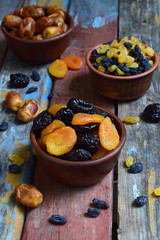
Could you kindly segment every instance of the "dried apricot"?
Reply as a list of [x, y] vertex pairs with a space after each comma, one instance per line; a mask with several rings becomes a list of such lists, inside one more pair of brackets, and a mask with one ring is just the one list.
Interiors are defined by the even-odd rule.
[[100, 142], [104, 148], [108, 150], [112, 150], [116, 148], [119, 143], [119, 141], [120, 137], [116, 128], [115, 125], [114, 125], [109, 117], [105, 117], [107, 118], [104, 118], [100, 124], [99, 129], [99, 134]]
[[58, 111], [62, 108], [67, 107], [65, 104], [55, 104], [51, 106], [48, 108], [48, 111], [53, 114], [54, 117]]
[[66, 56], [63, 58], [62, 59], [66, 64], [68, 68], [75, 70], [82, 68], [83, 63], [81, 58], [79, 56], [73, 55], [70, 55]]
[[80, 113], [76, 113], [73, 117], [72, 122], [70, 122], [74, 125], [84, 125], [90, 123], [98, 123], [102, 122], [102, 121], [104, 118], [104, 116], [97, 114]]
[[68, 70], [67, 66], [65, 62], [59, 59], [55, 59], [57, 60], [53, 61], [51, 65], [50, 65], [48, 70], [51, 75], [58, 78], [62, 78], [67, 74]]
[[54, 155], [59, 156], [64, 154], [70, 151], [74, 146], [77, 140], [77, 136], [75, 130], [72, 128], [68, 126], [64, 127], [63, 127], [54, 131], [53, 133], [49, 134], [46, 140], [46, 144], [47, 150], [51, 155]]
[[94, 154], [93, 153], [92, 160], [94, 160], [99, 159], [103, 157], [109, 153], [109, 150], [105, 149], [101, 144], [99, 148]]

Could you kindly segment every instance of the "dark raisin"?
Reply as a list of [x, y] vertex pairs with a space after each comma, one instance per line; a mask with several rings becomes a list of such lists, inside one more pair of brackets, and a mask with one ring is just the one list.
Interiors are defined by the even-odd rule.
[[108, 69], [108, 66], [109, 68], [112, 63], [108, 62], [105, 62], [101, 65], [104, 65], [102, 66], [106, 68], [104, 69]]
[[101, 62], [102, 64], [107, 63], [113, 64], [111, 63], [113, 63], [113, 59], [106, 57], [102, 59]]
[[145, 119], [153, 123], [156, 123], [160, 121], [160, 104], [158, 103], [155, 103], [147, 105], [143, 112], [143, 117], [144, 115]]
[[92, 54], [91, 54], [90, 58], [90, 62], [93, 63], [95, 62], [98, 57], [106, 55], [102, 53], [103, 54], [94, 53]]
[[93, 155], [98, 149], [100, 145], [100, 141], [98, 135], [91, 133], [82, 133], [84, 134], [79, 134], [77, 137], [77, 141], [75, 145], [76, 148], [80, 148], [85, 149], [91, 153]]
[[10, 77], [10, 83], [11, 87], [16, 88], [22, 88], [26, 87], [29, 83], [29, 77], [25, 74], [19, 73], [15, 73], [17, 74], [11, 74]]
[[68, 108], [73, 109], [71, 110], [75, 113], [82, 112], [86, 112], [90, 111], [93, 107], [93, 104], [89, 102], [86, 102], [83, 100], [75, 98], [72, 98], [68, 101], [67, 106]]
[[94, 123], [96, 124], [92, 124], [80, 125], [74, 125], [72, 126], [75, 130], [77, 134], [84, 133], [88, 133], [92, 132], [96, 130], [98, 130], [99, 126], [99, 123]]
[[98, 114], [103, 116], [106, 117], [109, 115], [104, 111], [100, 109], [93, 107], [92, 109], [87, 112], [90, 114]]
[[73, 161], [83, 161], [91, 159], [92, 157], [91, 153], [85, 149], [80, 149], [74, 148], [69, 152], [60, 157], [63, 159]]
[[69, 108], [61, 108], [56, 114], [55, 118], [60, 120], [62, 121], [67, 125], [71, 125], [71, 122], [74, 115], [73, 111]]
[[32, 75], [31, 76], [32, 80], [36, 81], [36, 82], [40, 80], [40, 75], [37, 71], [33, 70], [35, 71], [32, 71]]
[[10, 165], [9, 166], [9, 171], [14, 174], [19, 174], [21, 172], [21, 168], [17, 165], [16, 164], [12, 164]]
[[98, 69], [98, 65], [99, 66], [97, 62], [94, 62], [93, 65], [94, 68]]
[[134, 49], [138, 54], [139, 56], [141, 54], [141, 50], [139, 46], [137, 45], [135, 45]]
[[132, 44], [128, 42], [126, 42], [125, 41], [124, 46], [128, 49], [132, 48]]
[[97, 54], [97, 50], [95, 49], [93, 49], [91, 53], [92, 54]]
[[52, 215], [50, 218], [50, 222], [55, 224], [62, 225], [66, 224], [67, 223], [67, 219], [61, 215], [57, 214], [56, 215]]
[[94, 217], [95, 218], [99, 216], [101, 212], [100, 210], [96, 208], [94, 209], [88, 208], [87, 212], [90, 217]]
[[46, 110], [42, 112], [33, 120], [33, 129], [36, 134], [37, 137], [40, 136], [42, 130], [47, 126], [54, 120], [54, 116], [47, 110]]
[[125, 63], [119, 63], [116, 65], [120, 68], [119, 69], [123, 71], [124, 66], [125, 68]]
[[144, 69], [145, 69], [146, 72], [148, 70], [153, 66], [149, 63], [146, 64]]
[[0, 131], [6, 131], [8, 128], [8, 123], [7, 122], [3, 122], [0, 126]]
[[106, 45], [110, 45], [113, 41], [114, 40], [111, 40], [102, 44]]
[[26, 92], [26, 94], [29, 94], [36, 91], [38, 89], [35, 85], [35, 87], [30, 87]]
[[143, 171], [143, 164], [140, 162], [137, 162], [133, 163], [130, 167], [130, 169], [129, 169], [131, 173], [138, 173]]
[[132, 48], [129, 52], [132, 57], [137, 57], [138, 55], [138, 53], [133, 49]]
[[98, 208], [107, 209], [109, 208], [109, 204], [106, 202], [107, 201], [101, 200], [94, 198], [92, 201], [92, 202], [94, 206], [94, 207]]
[[128, 66], [127, 68], [126, 65], [123, 69], [123, 72], [128, 73], [129, 73], [130, 70]]
[[139, 74], [138, 69], [134, 68], [130, 68], [130, 73], [131, 75], [135, 75]]
[[48, 99], [49, 101], [53, 98], [54, 94], [52, 91], [48, 96]]
[[140, 196], [136, 198], [133, 203], [135, 206], [140, 207], [146, 204], [147, 200], [147, 197], [145, 196]]

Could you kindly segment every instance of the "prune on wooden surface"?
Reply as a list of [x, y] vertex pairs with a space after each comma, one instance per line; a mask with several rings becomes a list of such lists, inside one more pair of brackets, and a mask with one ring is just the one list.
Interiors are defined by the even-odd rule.
[[67, 223], [67, 219], [61, 215], [57, 214], [56, 215], [52, 215], [50, 218], [50, 222], [55, 224], [62, 225], [66, 224]]
[[77, 134], [84, 133], [88, 133], [93, 132], [97, 130], [98, 130], [99, 126], [99, 123], [95, 123], [93, 124], [79, 125], [72, 125], [72, 126], [75, 130]]
[[108, 114], [102, 110], [98, 109], [94, 107], [92, 109], [87, 112], [90, 114], [98, 114], [103, 116], [106, 117], [108, 116]]
[[106, 201], [97, 199], [98, 198], [94, 198], [92, 201], [92, 202], [94, 206], [94, 207], [99, 208], [105, 209], [109, 208], [109, 205]]
[[135, 199], [133, 204], [138, 207], [140, 207], [146, 204], [147, 200], [147, 197], [145, 196], [140, 196]]
[[91, 133], [85, 133], [83, 134], [79, 134], [77, 137], [77, 141], [75, 147], [78, 148], [82, 148], [87, 150], [92, 154], [94, 154], [98, 149], [100, 145], [100, 141], [98, 135]]
[[87, 212], [90, 217], [94, 217], [95, 218], [99, 216], [101, 212], [100, 210], [96, 208], [94, 209], [88, 208]]
[[55, 118], [60, 120], [62, 121], [67, 125], [71, 125], [71, 122], [74, 115], [73, 111], [71, 109], [67, 108], [63, 107], [65, 108], [61, 108], [56, 114]]
[[73, 109], [71, 110], [75, 113], [83, 112], [87, 113], [93, 108], [93, 104], [80, 99], [74, 98], [72, 98], [68, 101], [67, 106], [68, 108]]
[[145, 119], [153, 123], [156, 123], [160, 121], [160, 104], [158, 103], [155, 103], [147, 105], [143, 112], [143, 117], [144, 115]]
[[29, 78], [26, 74], [18, 73], [14, 73], [16, 74], [11, 74], [10, 77], [10, 83], [11, 87], [16, 88], [22, 88], [26, 87], [29, 83]]
[[6, 131], [8, 128], [8, 122], [2, 122], [4, 123], [0, 124], [0, 133], [2, 131]]
[[92, 157], [91, 153], [85, 149], [80, 149], [82, 148], [76, 149], [78, 148], [74, 148], [69, 152], [60, 157], [62, 158], [62, 159], [74, 161], [83, 161], [91, 159]]
[[137, 162], [133, 163], [130, 167], [130, 172], [133, 173], [138, 173], [143, 171], [143, 164], [140, 162]]

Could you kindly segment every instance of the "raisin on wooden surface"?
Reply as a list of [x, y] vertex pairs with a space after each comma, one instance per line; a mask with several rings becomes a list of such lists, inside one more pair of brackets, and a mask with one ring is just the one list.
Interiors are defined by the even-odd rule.
[[50, 217], [50, 222], [55, 224], [62, 225], [63, 225], [67, 223], [67, 219], [61, 215], [57, 214], [53, 215]]
[[95, 218], [99, 216], [101, 212], [100, 210], [96, 208], [94, 209], [88, 208], [87, 212], [90, 217], [94, 217]]
[[32, 73], [31, 78], [33, 79], [31, 80], [38, 81], [40, 80], [40, 75], [37, 71], [33, 70]]
[[107, 209], [109, 208], [109, 205], [106, 201], [97, 199], [98, 198], [94, 198], [92, 201], [92, 202], [94, 206], [94, 207], [98, 208]]
[[26, 91], [26, 94], [29, 94], [36, 91], [38, 88], [35, 86], [31, 87]]
[[140, 207], [146, 204], [147, 200], [147, 197], [145, 196], [139, 196], [134, 200], [133, 204], [138, 207]]
[[143, 171], [143, 164], [140, 162], [137, 162], [133, 163], [130, 167], [130, 172], [133, 173], [138, 173]]
[[4, 123], [0, 124], [0, 131], [6, 131], [8, 128], [8, 123], [6, 122], [2, 122]]
[[16, 164], [12, 164], [10, 165], [9, 166], [9, 171], [14, 174], [19, 174], [21, 172], [21, 168], [17, 165]]

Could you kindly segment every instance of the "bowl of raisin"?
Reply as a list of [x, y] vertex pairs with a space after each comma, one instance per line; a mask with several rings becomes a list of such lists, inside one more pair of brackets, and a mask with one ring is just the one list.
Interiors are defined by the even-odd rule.
[[60, 57], [65, 50], [68, 46], [70, 41], [72, 32], [74, 27], [73, 18], [66, 12], [62, 9], [52, 5], [46, 6], [31, 5], [29, 6], [24, 6], [6, 15], [5, 16], [2, 21], [1, 28], [4, 35], [9, 48], [13, 53], [16, 56], [22, 60], [31, 64], [43, 64], [48, 63]]
[[115, 100], [124, 101], [128, 101], [136, 99], [144, 95], [148, 90], [151, 84], [153, 74], [155, 70], [158, 66], [159, 58], [156, 52], [150, 47], [140, 42], [136, 37], [132, 36], [131, 38], [125, 37], [119, 40], [113, 40], [99, 44], [88, 51], [86, 57], [86, 63], [90, 71], [91, 79], [94, 89], [101, 95], [107, 98]]
[[116, 115], [109, 111], [100, 107], [94, 105], [81, 99], [72, 98], [65, 104], [55, 104], [51, 106], [46, 110], [40, 113], [33, 121], [33, 125], [30, 134], [31, 143], [39, 161], [45, 171], [57, 181], [63, 184], [71, 186], [86, 186], [94, 184], [102, 180], [114, 167], [118, 161], [118, 157], [126, 141], [126, 131], [124, 125]]

